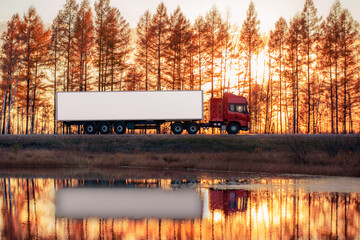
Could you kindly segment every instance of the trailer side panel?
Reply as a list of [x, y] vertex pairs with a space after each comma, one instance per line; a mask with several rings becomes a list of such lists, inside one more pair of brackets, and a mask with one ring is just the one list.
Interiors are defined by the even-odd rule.
[[56, 99], [57, 121], [111, 121], [122, 120], [126, 121], [137, 120], [163, 120], [167, 121], [184, 120], [199, 120], [203, 119], [203, 95], [202, 91], [157, 91], [135, 92], [58, 92]]

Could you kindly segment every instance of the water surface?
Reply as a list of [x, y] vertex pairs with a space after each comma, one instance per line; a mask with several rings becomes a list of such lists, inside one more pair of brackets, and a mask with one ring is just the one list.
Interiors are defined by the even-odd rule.
[[[213, 177], [200, 177], [189, 179], [153, 178], [98, 179], [52, 178], [20, 178], [4, 177], [0, 179], [0, 204], [1, 208], [0, 219], [0, 239], [7, 239], [189, 239], [347, 239], [360, 239], [360, 180], [355, 178], [290, 176], [258, 177], [233, 177], [229, 179]], [[89, 187], [101, 189], [108, 188], [157, 188], [166, 191], [177, 191], [181, 189], [191, 189], [196, 191], [202, 201], [202, 216], [188, 219], [150, 218], [101, 218], [93, 217], [77, 219], [63, 217], [59, 218], [55, 216], [56, 206], [56, 192], [61, 188]]]

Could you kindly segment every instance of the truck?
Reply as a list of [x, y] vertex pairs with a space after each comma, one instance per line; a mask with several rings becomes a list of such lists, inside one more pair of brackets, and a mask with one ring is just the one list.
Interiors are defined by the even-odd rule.
[[122, 91], [100, 92], [56, 92], [56, 117], [57, 121], [62, 122], [67, 126], [77, 125], [83, 127], [83, 131], [87, 134], [108, 134], [113, 131], [117, 134], [124, 134], [127, 129], [156, 129], [160, 131], [161, 124], [170, 123], [172, 133], [176, 134], [180, 134], [185, 130], [190, 134], [197, 134], [200, 128], [219, 128], [228, 132], [228, 134], [236, 134], [241, 130], [246, 131], [250, 129], [250, 115], [248, 111], [248, 103], [246, 98], [229, 93], [224, 93], [223, 98], [210, 98], [210, 120], [207, 122], [201, 122], [204, 118], [203, 101], [203, 90], [191, 90], [189, 91]]

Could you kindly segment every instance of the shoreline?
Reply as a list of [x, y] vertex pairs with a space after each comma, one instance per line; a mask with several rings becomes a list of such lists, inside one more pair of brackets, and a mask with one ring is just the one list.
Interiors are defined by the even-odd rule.
[[158, 169], [139, 167], [120, 167], [116, 169], [94, 169], [90, 172], [79, 171], [79, 169], [74, 169], [74, 171], [69, 171], [70, 168], [46, 168], [48, 169], [40, 168], [6, 169], [0, 169], [0, 178], [41, 178], [46, 179], [50, 178], [59, 179], [76, 179], [99, 180], [103, 180], [136, 179], [160, 179], [183, 180], [188, 181], [204, 179], [212, 179], [235, 180], [244, 179], [242, 180], [255, 179], [277, 178], [286, 179], [307, 179], [334, 178], [359, 179], [358, 177], [348, 176], [315, 175], [305, 174], [274, 173], [258, 172], [227, 171], [200, 169]]
[[148, 169], [159, 169], [165, 171], [211, 171], [250, 172], [274, 174], [294, 174], [338, 176], [360, 177], [360, 135], [240, 135], [236, 136], [222, 135], [183, 135], [179, 136], [169, 135], [97, 135], [93, 136], [85, 135], [0, 135], [0, 172], [14, 172], [17, 168], [19, 172], [28, 169], [67, 169], [71, 172], [89, 174], [98, 172], [100, 176], [106, 173], [107, 169], [139, 168]]

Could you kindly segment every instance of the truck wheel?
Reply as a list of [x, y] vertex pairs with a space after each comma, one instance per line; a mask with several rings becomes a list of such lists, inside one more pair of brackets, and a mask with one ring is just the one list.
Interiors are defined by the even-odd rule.
[[126, 130], [126, 126], [124, 122], [116, 122], [114, 125], [114, 131], [118, 134], [124, 134]]
[[88, 122], [84, 124], [84, 130], [86, 134], [95, 134], [97, 129], [96, 128], [96, 124], [93, 122]]
[[171, 125], [171, 129], [173, 133], [178, 135], [179, 133], [180, 135], [183, 131], [183, 125], [179, 122], [175, 122], [175, 123]]
[[99, 126], [99, 132], [102, 134], [108, 134], [110, 131], [110, 124], [107, 122], [101, 122]]
[[197, 133], [199, 129], [199, 125], [197, 123], [191, 122], [187, 124], [187, 132], [190, 134], [195, 134]]
[[236, 123], [229, 123], [227, 129], [228, 134], [237, 134], [239, 131], [239, 125]]

